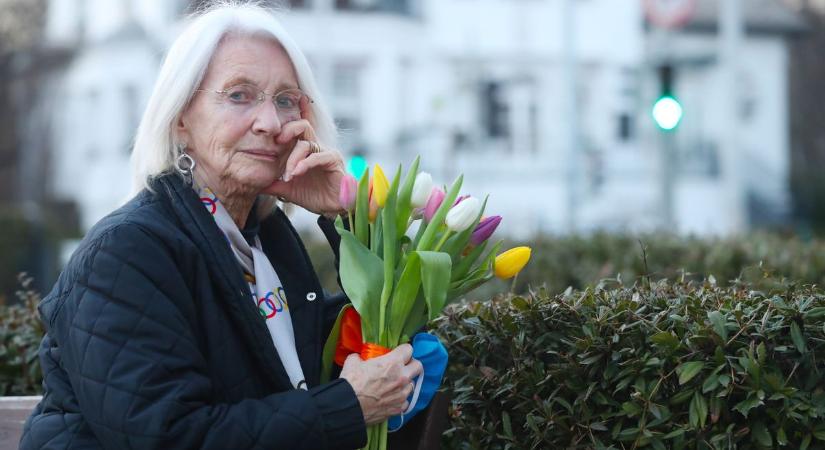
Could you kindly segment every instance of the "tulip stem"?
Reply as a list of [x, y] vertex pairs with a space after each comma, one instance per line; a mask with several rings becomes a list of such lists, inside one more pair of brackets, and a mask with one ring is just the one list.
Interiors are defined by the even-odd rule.
[[354, 226], [353, 219], [353, 215], [351, 210], [347, 210], [347, 215], [349, 223], [349, 230], [354, 233]]
[[446, 241], [449, 237], [451, 233], [451, 230], [447, 229], [441, 239], [438, 243], [433, 250], [434, 251], [439, 251], [442, 246]]
[[516, 273], [513, 277], [510, 289], [510, 294], [515, 294], [515, 289], [518, 276], [518, 273]]

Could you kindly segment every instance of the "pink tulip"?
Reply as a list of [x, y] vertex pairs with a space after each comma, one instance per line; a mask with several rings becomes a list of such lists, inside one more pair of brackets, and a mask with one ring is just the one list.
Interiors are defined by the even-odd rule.
[[431, 221], [433, 217], [443, 201], [446, 194], [441, 188], [434, 187], [427, 201], [426, 205], [424, 209], [424, 217], [427, 222]]
[[351, 211], [355, 207], [357, 188], [357, 181], [351, 174], [345, 174], [341, 179], [339, 194], [339, 204], [343, 210]]
[[502, 217], [497, 215], [484, 218], [475, 228], [471, 236], [470, 241], [471, 245], [477, 246], [486, 241], [494, 232], [502, 219]]

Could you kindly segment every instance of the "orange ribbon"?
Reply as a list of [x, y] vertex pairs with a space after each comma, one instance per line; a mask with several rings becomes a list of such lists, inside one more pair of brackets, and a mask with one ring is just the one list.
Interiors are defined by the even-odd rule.
[[344, 362], [349, 355], [353, 353], [358, 353], [362, 360], [366, 360], [380, 356], [388, 353], [392, 350], [377, 344], [367, 343], [363, 342], [360, 316], [354, 308], [348, 308], [344, 313], [341, 323], [339, 339], [337, 343], [334, 361], [338, 366], [343, 366]]

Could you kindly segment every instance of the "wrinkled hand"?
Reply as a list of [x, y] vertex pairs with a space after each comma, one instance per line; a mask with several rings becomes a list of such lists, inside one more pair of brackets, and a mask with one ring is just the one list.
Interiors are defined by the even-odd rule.
[[385, 355], [364, 361], [356, 354], [349, 355], [344, 364], [340, 377], [346, 379], [351, 385], [359, 401], [366, 424], [370, 425], [380, 423], [392, 416], [400, 414], [406, 410], [408, 406], [407, 398], [413, 389], [412, 379], [423, 372], [423, 367], [420, 362], [412, 358], [412, 347], [408, 344], [404, 344]]
[[[345, 172], [343, 158], [337, 150], [325, 147], [317, 139], [315, 132], [306, 116], [304, 118], [284, 124], [280, 133], [276, 138], [277, 143], [283, 145], [294, 142], [293, 148], [287, 160], [282, 178], [265, 189], [264, 193], [274, 195], [317, 214], [333, 215], [338, 213], [341, 209], [338, 203], [340, 182]], [[321, 152], [312, 154], [310, 142], [314, 142], [321, 146]]]

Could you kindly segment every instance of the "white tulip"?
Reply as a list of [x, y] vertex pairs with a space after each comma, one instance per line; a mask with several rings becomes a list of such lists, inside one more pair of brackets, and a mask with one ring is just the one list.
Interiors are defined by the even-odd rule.
[[447, 214], [445, 221], [448, 228], [454, 232], [461, 232], [475, 224], [481, 209], [481, 203], [476, 197], [467, 197], [459, 203], [451, 208]]
[[420, 172], [416, 177], [413, 187], [411, 197], [411, 205], [415, 208], [421, 208], [426, 204], [433, 187], [433, 183], [431, 175], [425, 172]]

